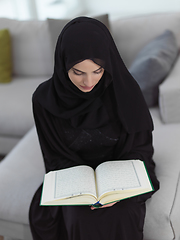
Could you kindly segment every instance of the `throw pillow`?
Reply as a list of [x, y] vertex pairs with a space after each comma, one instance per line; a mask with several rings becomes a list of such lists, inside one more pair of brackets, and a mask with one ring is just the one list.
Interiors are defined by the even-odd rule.
[[11, 81], [12, 73], [12, 67], [11, 50], [11, 42], [10, 35], [8, 29], [3, 29], [1, 30], [0, 31], [0, 83], [6, 83]]
[[163, 81], [170, 71], [177, 57], [178, 52], [178, 48], [175, 37], [172, 31], [166, 30], [164, 33], [157, 37], [145, 46], [139, 53], [130, 67], [129, 70], [132, 75], [138, 83], [141, 89], [148, 106], [151, 107], [157, 105], [158, 101], [158, 89], [161, 82]]
[[[50, 33], [52, 45], [53, 54], [54, 56], [54, 52], [58, 37], [63, 28], [71, 19], [54, 19], [48, 18], [47, 20]], [[108, 16], [108, 14], [104, 14], [102, 15], [101, 15], [93, 17], [94, 18], [102, 22], [106, 25], [109, 30], [110, 28]]]

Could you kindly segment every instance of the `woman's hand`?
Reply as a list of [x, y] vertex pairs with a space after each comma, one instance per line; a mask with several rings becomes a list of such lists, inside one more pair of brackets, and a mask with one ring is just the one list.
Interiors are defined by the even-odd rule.
[[118, 202], [112, 202], [114, 203], [107, 204], [97, 208], [92, 206], [91, 205], [91, 210], [102, 208], [110, 207], [117, 203]]

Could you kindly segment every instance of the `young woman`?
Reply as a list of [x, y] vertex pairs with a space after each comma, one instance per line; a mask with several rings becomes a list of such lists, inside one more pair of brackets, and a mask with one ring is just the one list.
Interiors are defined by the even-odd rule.
[[[59, 36], [55, 52], [55, 62], [54, 73], [51, 79], [43, 83], [38, 87], [33, 96], [33, 109], [35, 122], [45, 164], [46, 172], [70, 167], [82, 164], [88, 165], [94, 168], [104, 161], [136, 159], [144, 161], [155, 190], [160, 187], [154, 171], [155, 165], [152, 159], [153, 152], [152, 139], [153, 123], [139, 87], [124, 65], [113, 40], [107, 28], [100, 22], [94, 19], [85, 17], [79, 17], [69, 22], [64, 28]], [[95, 210], [90, 206], [51, 206], [45, 207], [39, 206], [42, 187], [41, 185], [33, 197], [30, 209], [30, 224], [34, 240], [90, 240], [94, 239], [105, 240], [138, 240], [143, 239], [143, 228], [145, 213], [145, 202], [154, 193], [148, 193], [118, 202]]]

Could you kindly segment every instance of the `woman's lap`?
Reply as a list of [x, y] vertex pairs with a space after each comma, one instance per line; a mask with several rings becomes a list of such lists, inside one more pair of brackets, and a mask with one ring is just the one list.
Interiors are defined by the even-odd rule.
[[143, 239], [143, 230], [145, 211], [145, 204], [141, 204], [136, 202], [131, 199], [127, 199], [129, 200], [124, 200], [115, 204], [114, 206], [106, 208], [91, 210], [89, 206], [66, 206], [62, 207], [63, 216], [65, 225], [68, 235], [68, 240], [82, 240], [86, 239], [91, 240], [95, 239], [110, 240], [108, 239], [115, 240], [134, 240], [134, 239], [138, 240]]
[[34, 240], [81, 240], [92, 240], [96, 239], [103, 240], [135, 240], [143, 240], [143, 229], [145, 213], [145, 203], [138, 203], [135, 198], [133, 198], [121, 201], [110, 207], [99, 209], [91, 210], [90, 206], [74, 206], [52, 207], [45, 207], [39, 206], [39, 203], [41, 195], [41, 186], [36, 193], [33, 199], [30, 210], [30, 224]]

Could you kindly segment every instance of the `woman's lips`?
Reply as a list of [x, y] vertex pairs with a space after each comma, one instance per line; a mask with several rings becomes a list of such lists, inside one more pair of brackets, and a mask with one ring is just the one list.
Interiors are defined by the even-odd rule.
[[85, 90], [91, 90], [94, 86], [94, 85], [90, 87], [84, 86], [79, 85]]

